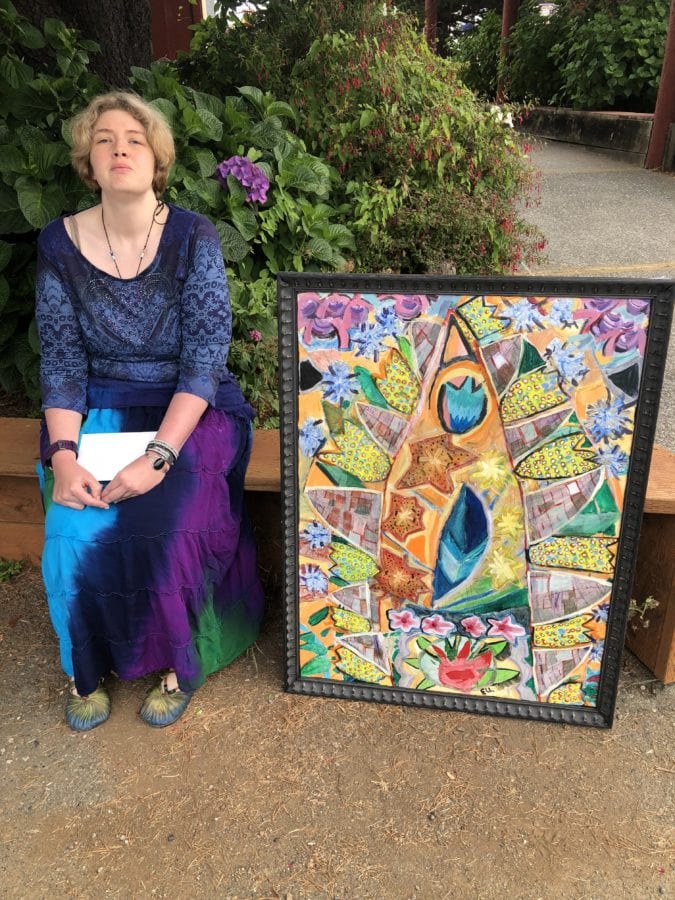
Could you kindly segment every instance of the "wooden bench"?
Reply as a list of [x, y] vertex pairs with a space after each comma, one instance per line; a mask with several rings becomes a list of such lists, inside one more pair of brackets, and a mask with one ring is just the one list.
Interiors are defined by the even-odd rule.
[[[651, 594], [660, 604], [648, 613], [649, 627], [628, 628], [627, 646], [665, 683], [675, 681], [675, 454], [662, 447], [655, 446], [649, 478], [633, 595], [640, 604]], [[12, 559], [29, 558], [35, 561], [40, 557], [43, 539], [43, 513], [36, 480], [35, 463], [37, 455], [39, 424], [37, 420], [17, 418], [0, 418], [0, 557]], [[276, 493], [280, 492], [279, 431], [256, 431], [246, 481], [247, 491]], [[271, 515], [268, 503], [263, 516]]]

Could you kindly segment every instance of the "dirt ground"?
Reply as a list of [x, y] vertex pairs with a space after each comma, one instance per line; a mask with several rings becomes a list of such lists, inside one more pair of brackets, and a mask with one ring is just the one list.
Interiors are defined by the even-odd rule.
[[64, 684], [37, 569], [29, 568], [0, 586], [0, 894], [5, 898], [339, 898], [523, 898], [646, 898], [675, 895], [675, 860], [673, 804], [675, 689], [661, 687], [631, 655], [625, 658], [614, 728], [601, 730], [290, 695], [282, 691], [281, 601], [271, 600], [260, 642], [244, 657], [208, 681], [177, 725], [159, 732], [146, 727], [136, 714], [150, 679], [130, 684], [111, 680], [112, 719], [91, 734], [73, 734], [63, 722]]

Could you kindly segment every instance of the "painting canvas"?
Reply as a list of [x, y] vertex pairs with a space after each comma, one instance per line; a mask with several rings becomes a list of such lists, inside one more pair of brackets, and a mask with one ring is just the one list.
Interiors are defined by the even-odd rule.
[[642, 508], [672, 308], [672, 285], [661, 283], [463, 279], [306, 275], [280, 275], [279, 304], [282, 369], [282, 440], [288, 687], [292, 691], [606, 726], [611, 724]]

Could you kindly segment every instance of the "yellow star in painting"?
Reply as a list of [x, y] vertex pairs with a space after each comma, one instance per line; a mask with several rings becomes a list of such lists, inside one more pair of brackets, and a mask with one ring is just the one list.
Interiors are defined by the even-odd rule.
[[415, 497], [404, 497], [394, 493], [391, 498], [391, 506], [389, 516], [383, 521], [383, 529], [401, 541], [405, 541], [408, 536], [414, 533], [422, 531], [424, 527], [423, 522], [424, 509]]
[[524, 525], [522, 511], [517, 508], [510, 508], [504, 510], [495, 520], [495, 526], [497, 535], [504, 538], [513, 540], [517, 539], [523, 535]]
[[398, 485], [399, 488], [411, 488], [429, 484], [433, 486], [443, 493], [450, 493], [453, 486], [451, 471], [472, 461], [472, 455], [464, 449], [454, 446], [450, 435], [442, 434], [434, 437], [426, 438], [410, 444], [410, 448], [412, 457], [410, 465]]
[[519, 582], [523, 576], [524, 568], [521, 560], [510, 558], [497, 548], [492, 554], [488, 563], [487, 569], [492, 579], [492, 584], [495, 589], [499, 589], [508, 584]]
[[503, 454], [496, 451], [492, 451], [482, 455], [476, 465], [473, 472], [473, 479], [477, 485], [483, 489], [488, 489], [499, 490], [507, 480], [509, 472], [506, 458]]

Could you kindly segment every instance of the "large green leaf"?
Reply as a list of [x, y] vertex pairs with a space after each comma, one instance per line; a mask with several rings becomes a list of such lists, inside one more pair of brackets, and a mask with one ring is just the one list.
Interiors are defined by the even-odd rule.
[[14, 56], [5, 55], [0, 58], [0, 78], [11, 88], [15, 90], [33, 80], [33, 71], [31, 67], [14, 57]]
[[[13, 91], [10, 100], [11, 110], [17, 119], [29, 121], [41, 121], [50, 113], [54, 112], [58, 107], [54, 96], [44, 87], [37, 89], [31, 85], [26, 84]], [[38, 81], [32, 84], [40, 84]]]
[[26, 173], [26, 158], [19, 148], [12, 144], [5, 144], [0, 146], [0, 164], [3, 174], [7, 172], [18, 173]]
[[215, 115], [207, 109], [197, 108], [196, 113], [197, 117], [202, 126], [199, 133], [194, 136], [201, 136], [204, 140], [221, 141], [223, 133], [223, 125], [221, 120]]
[[65, 204], [65, 198], [59, 185], [54, 182], [43, 184], [35, 179], [23, 175], [15, 184], [19, 205], [27, 221], [36, 229], [42, 228], [56, 217], [63, 211]]
[[172, 127], [174, 125], [176, 117], [176, 108], [170, 101], [164, 98], [158, 98], [151, 101], [149, 105], [158, 110]]
[[214, 174], [217, 164], [216, 158], [210, 150], [203, 148], [191, 148], [190, 154], [197, 163], [200, 174], [203, 178], [208, 178]]
[[0, 240], [0, 271], [4, 270], [8, 263], [12, 255], [12, 245], [7, 242]]
[[243, 207], [232, 210], [232, 219], [237, 229], [246, 241], [250, 241], [256, 236], [258, 229], [258, 222], [255, 215], [251, 210]]
[[41, 32], [27, 21], [24, 19], [15, 22], [16, 36], [17, 42], [23, 46], [32, 49], [42, 49], [45, 45], [45, 40]]
[[69, 165], [70, 159], [68, 148], [60, 143], [48, 143], [43, 145], [39, 148], [37, 162], [40, 176], [49, 177], [52, 173], [53, 167], [63, 167]]
[[0, 181], [0, 234], [18, 234], [28, 232], [33, 230], [33, 226], [28, 222], [20, 208], [16, 191], [11, 187]]
[[336, 256], [335, 252], [329, 243], [325, 239], [315, 237], [308, 242], [307, 247], [315, 259], [333, 265], [336, 261]]
[[1, 313], [9, 297], [9, 285], [4, 275], [0, 275], [0, 311]]
[[254, 86], [243, 86], [238, 88], [240, 94], [252, 103], [260, 113], [264, 113], [264, 96], [262, 91], [258, 88]]
[[207, 110], [217, 118], [221, 118], [223, 110], [223, 104], [220, 99], [210, 94], [200, 92], [195, 90], [193, 93], [193, 97], [197, 108]]
[[236, 229], [227, 223], [220, 221], [215, 224], [220, 237], [223, 255], [226, 260], [235, 262], [244, 259], [248, 254], [250, 249], [248, 244]]
[[297, 117], [295, 110], [287, 103], [282, 101], [272, 101], [267, 107], [266, 112], [267, 116], [276, 116], [289, 118], [295, 121]]
[[278, 117], [274, 116], [265, 119], [255, 125], [251, 130], [251, 138], [254, 144], [264, 149], [272, 149], [285, 141], [285, 132], [281, 121]]

